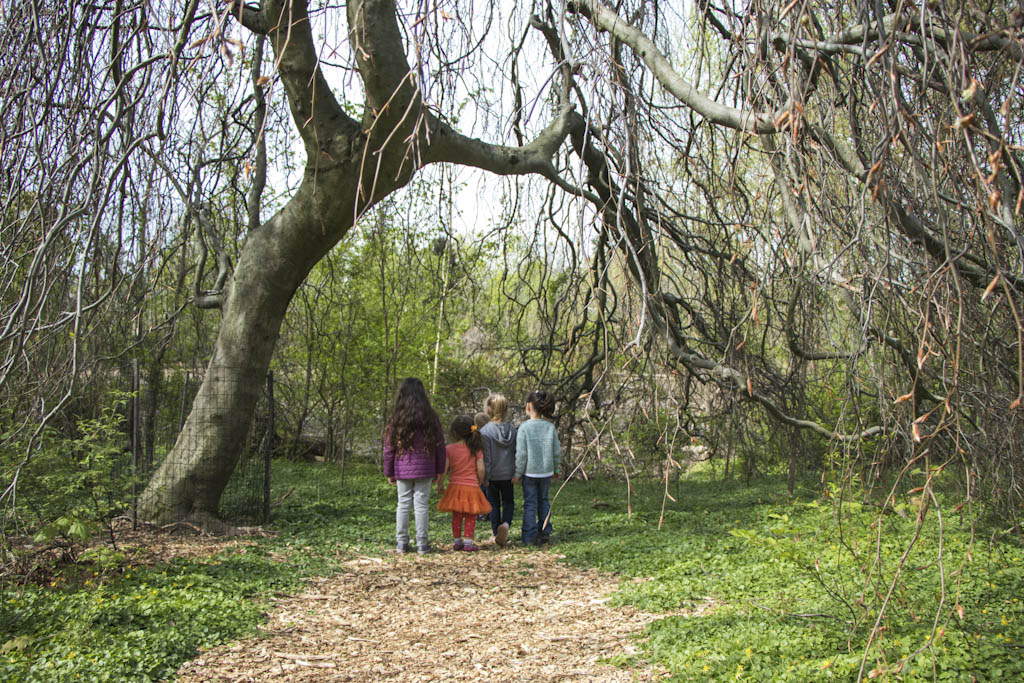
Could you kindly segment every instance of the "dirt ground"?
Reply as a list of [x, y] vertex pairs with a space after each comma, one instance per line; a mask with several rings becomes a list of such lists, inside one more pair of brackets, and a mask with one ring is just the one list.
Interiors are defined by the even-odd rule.
[[664, 673], [647, 667], [623, 669], [601, 662], [609, 657], [636, 653], [636, 635], [657, 616], [607, 604], [618, 579], [596, 571], [582, 570], [559, 563], [558, 549], [541, 550], [488, 547], [474, 554], [447, 550], [424, 556], [361, 557], [350, 560], [341, 574], [311, 582], [303, 594], [277, 598], [261, 636], [202, 652], [179, 670], [180, 681], [453, 681], [645, 681], [658, 679]]

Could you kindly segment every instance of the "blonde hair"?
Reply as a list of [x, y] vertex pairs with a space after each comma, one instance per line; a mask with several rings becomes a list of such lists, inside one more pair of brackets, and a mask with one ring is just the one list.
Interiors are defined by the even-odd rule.
[[508, 408], [508, 401], [506, 397], [500, 394], [490, 394], [486, 400], [485, 405], [485, 410], [493, 421], [501, 421], [505, 418]]

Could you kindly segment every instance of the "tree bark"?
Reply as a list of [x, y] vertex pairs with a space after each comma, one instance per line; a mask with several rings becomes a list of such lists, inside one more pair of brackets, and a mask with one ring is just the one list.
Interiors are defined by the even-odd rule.
[[[289, 302], [300, 283], [328, 246], [331, 237], [319, 235], [312, 220], [321, 204], [314, 196], [307, 182], [285, 209], [248, 238], [226, 295], [221, 325], [207, 372], [177, 442], [151, 480], [140, 501], [142, 518], [159, 523], [193, 517], [202, 522], [216, 516], [221, 495], [237, 462]], [[351, 203], [339, 202], [335, 215], [352, 216]], [[330, 233], [336, 242], [352, 223], [340, 225]]]

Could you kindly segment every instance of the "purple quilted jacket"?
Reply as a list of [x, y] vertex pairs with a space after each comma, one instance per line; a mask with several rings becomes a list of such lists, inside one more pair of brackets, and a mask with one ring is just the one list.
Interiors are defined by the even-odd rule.
[[[416, 433], [412, 449], [399, 454], [390, 440], [390, 429], [384, 436], [384, 473], [386, 477], [404, 480], [434, 477], [443, 473], [445, 465], [445, 444], [443, 439], [431, 453], [426, 447], [422, 432]], [[437, 435], [443, 434], [439, 419], [435, 425]]]

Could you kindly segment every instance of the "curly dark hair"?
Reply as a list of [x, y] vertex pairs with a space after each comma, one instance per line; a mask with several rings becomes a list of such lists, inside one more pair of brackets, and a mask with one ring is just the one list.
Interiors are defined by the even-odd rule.
[[422, 381], [416, 377], [405, 378], [397, 390], [392, 415], [387, 430], [388, 437], [399, 455], [408, 451], [414, 447], [416, 433], [422, 433], [427, 452], [431, 452], [444, 443], [444, 436], [439, 427], [439, 417], [431, 405]]
[[481, 451], [483, 444], [482, 439], [473, 417], [468, 415], [459, 415], [453, 421], [450, 427], [450, 431], [453, 436], [464, 441], [472, 454]]
[[540, 416], [549, 418], [554, 414], [556, 403], [555, 397], [551, 394], [542, 390], [530, 392], [526, 400], [527, 404], [532, 404], [535, 410]]

